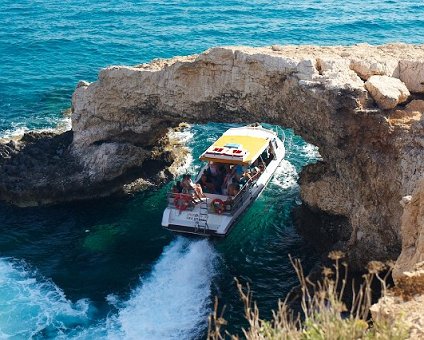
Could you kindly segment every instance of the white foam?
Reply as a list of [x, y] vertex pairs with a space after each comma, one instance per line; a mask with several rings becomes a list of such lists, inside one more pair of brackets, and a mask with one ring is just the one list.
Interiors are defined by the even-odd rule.
[[284, 159], [276, 170], [272, 179], [271, 183], [283, 189], [287, 189], [299, 186], [297, 185], [298, 174], [295, 167], [289, 161]]
[[68, 300], [61, 289], [51, 282], [40, 277], [23, 265], [7, 259], [0, 259], [0, 338], [16, 337], [21, 338], [29, 338], [35, 336], [73, 338], [83, 339], [92, 338], [127, 339], [191, 339], [203, 335], [207, 326], [207, 318], [211, 310], [211, 283], [216, 271], [217, 254], [208, 240], [193, 241], [180, 237], [167, 246], [150, 273], [141, 279], [138, 287], [133, 290], [127, 300], [121, 301], [114, 295], [107, 296], [107, 300], [118, 309], [118, 313], [91, 325], [89, 313], [91, 306], [89, 300], [80, 300], [74, 303]]
[[178, 140], [183, 144], [186, 143], [193, 138], [194, 135], [190, 128], [192, 126], [188, 125], [187, 128], [186, 128], [179, 130], [171, 130], [169, 134], [172, 139], [172, 137]]
[[89, 308], [89, 302], [86, 300], [80, 300], [75, 303], [68, 301], [63, 292], [52, 282], [44, 279], [31, 270], [22, 262], [19, 263], [13, 260], [4, 258], [0, 260], [0, 338], [28, 338], [40, 336], [53, 336], [55, 337], [63, 335], [65, 330], [74, 329], [86, 324], [89, 320], [88, 314]]
[[25, 126], [17, 126], [17, 127], [10, 129], [3, 131], [5, 132], [0, 133], [0, 139], [9, 140], [15, 140], [21, 138], [25, 133], [29, 131], [29, 129]]
[[71, 116], [65, 116], [51, 123], [55, 126], [50, 128], [36, 129], [29, 129], [26, 125], [22, 124], [12, 124], [13, 127], [2, 132], [0, 132], [0, 142], [6, 142], [12, 140], [17, 140], [21, 138], [24, 134], [30, 131], [41, 132], [62, 132], [70, 130], [72, 126], [71, 120]]
[[[192, 139], [194, 135], [190, 128], [192, 126], [188, 126], [188, 127], [179, 131], [171, 130], [169, 133], [169, 137], [172, 138], [176, 139], [180, 144], [186, 146], [191, 139], [192, 141]], [[178, 167], [178, 174], [182, 174], [188, 171], [188, 169], [192, 166], [193, 160], [193, 158], [191, 150], [190, 151], [185, 160], [184, 164]]]
[[207, 324], [207, 317], [211, 311], [210, 300], [212, 279], [215, 274], [215, 264], [217, 256], [213, 248], [207, 240], [191, 241], [182, 237], [177, 239], [166, 248], [150, 274], [146, 278], [142, 278], [140, 286], [133, 291], [129, 300], [125, 302], [118, 314], [109, 325], [115, 324], [116, 326], [109, 330], [109, 337], [115, 338], [136, 339], [188, 339], [197, 337], [203, 333]]
[[321, 156], [319, 152], [319, 148], [317, 146], [310, 144], [305, 144], [307, 145], [303, 146], [301, 152], [303, 152], [308, 158], [313, 159], [321, 159]]

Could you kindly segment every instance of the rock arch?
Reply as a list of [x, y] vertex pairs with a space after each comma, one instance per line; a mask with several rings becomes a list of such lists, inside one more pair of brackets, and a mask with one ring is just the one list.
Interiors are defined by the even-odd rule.
[[[351, 230], [349, 240], [345, 245], [354, 264], [359, 267], [369, 259], [395, 259], [400, 252], [400, 199], [411, 192], [415, 183], [423, 173], [423, 136], [422, 101], [418, 100], [424, 91], [424, 63], [418, 59], [424, 55], [423, 46], [395, 45], [378, 46], [359, 45], [351, 47], [275, 46], [268, 48], [232, 47], [214, 48], [199, 55], [154, 61], [133, 67], [114, 66], [101, 70], [98, 81], [92, 83], [80, 82], [73, 95], [72, 114], [72, 160], [81, 167], [78, 185], [72, 187], [100, 192], [102, 183], [116, 183], [115, 189], [130, 178], [135, 169], [146, 168], [154, 153], [163, 155], [163, 148], [157, 147], [169, 128], [183, 121], [191, 123], [216, 122], [268, 122], [292, 128], [307, 141], [318, 146], [324, 162], [304, 168], [301, 177], [301, 193], [303, 201], [312, 209], [334, 215], [347, 217]], [[384, 80], [386, 76], [394, 84], [385, 89]], [[170, 164], [174, 157], [168, 151], [166, 165]], [[374, 86], [373, 77], [384, 84]]]

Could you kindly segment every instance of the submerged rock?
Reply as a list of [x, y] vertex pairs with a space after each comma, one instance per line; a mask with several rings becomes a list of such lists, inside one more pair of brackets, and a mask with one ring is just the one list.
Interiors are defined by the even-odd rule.
[[[0, 199], [16, 203], [40, 201], [56, 201], [105, 195], [120, 189], [144, 176], [152, 164], [149, 160], [159, 160], [165, 169], [176, 159], [175, 153], [178, 148], [170, 148], [165, 152], [167, 130], [183, 121], [190, 123], [219, 122], [268, 122], [292, 128], [307, 141], [318, 146], [323, 161], [318, 165], [306, 166], [301, 175], [301, 195], [304, 203], [316, 212], [323, 211], [328, 216], [334, 215], [346, 222], [340, 225], [339, 232], [352, 263], [359, 269], [370, 259], [395, 259], [400, 251], [400, 219], [402, 212], [399, 202], [403, 196], [409, 195], [424, 171], [423, 156], [423, 112], [397, 106], [390, 110], [381, 110], [376, 99], [367, 91], [364, 81], [375, 75], [401, 78], [411, 94], [408, 100], [420, 100], [423, 92], [403, 66], [406, 61], [420, 71], [420, 61], [424, 53], [424, 46], [400, 44], [379, 46], [357, 45], [348, 47], [278, 46], [258, 48], [242, 47], [223, 47], [213, 48], [199, 55], [154, 61], [134, 67], [112, 66], [101, 70], [98, 81], [92, 83], [80, 82], [74, 93], [72, 103], [72, 125], [73, 137], [65, 154], [68, 158], [53, 166], [70, 168], [66, 178], [58, 170], [58, 177], [64, 180], [68, 189], [54, 188], [49, 183], [57, 182], [52, 171], [47, 182], [34, 182], [27, 179], [28, 169], [20, 173], [6, 174], [4, 165], [26, 150], [3, 147], [1, 165], [3, 184], [0, 190]], [[34, 193], [30, 200], [22, 191], [13, 189], [13, 178], [20, 182], [26, 193]], [[166, 178], [160, 168], [153, 167], [156, 177]], [[71, 177], [73, 166], [79, 169], [79, 176]], [[39, 187], [50, 188], [37, 195]], [[403, 91], [396, 104], [404, 100]]]

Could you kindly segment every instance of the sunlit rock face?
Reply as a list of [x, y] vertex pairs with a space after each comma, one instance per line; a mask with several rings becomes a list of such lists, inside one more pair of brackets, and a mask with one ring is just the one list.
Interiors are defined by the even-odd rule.
[[[114, 178], [125, 179], [125, 174], [144, 167], [159, 139], [164, 138], [169, 128], [183, 121], [191, 123], [218, 122], [233, 122], [246, 123], [258, 121], [279, 124], [293, 129], [307, 141], [319, 147], [323, 162], [305, 167], [300, 178], [302, 199], [311, 209], [333, 215], [346, 216], [349, 223], [350, 240], [343, 245], [349, 253], [352, 264], [359, 268], [370, 259], [396, 258], [400, 251], [400, 219], [402, 211], [399, 202], [402, 197], [411, 193], [416, 182], [423, 172], [423, 121], [420, 100], [424, 94], [421, 84], [423, 46], [398, 44], [381, 46], [359, 45], [346, 47], [290, 46], [276, 46], [261, 48], [239, 47], [223, 47], [213, 48], [199, 55], [154, 61], [133, 67], [112, 66], [102, 70], [97, 81], [92, 83], [80, 82], [75, 91], [72, 102], [72, 120], [73, 140], [69, 151], [84, 170], [83, 174], [93, 183], [112, 182]], [[399, 88], [397, 100], [390, 99], [390, 109], [375, 95], [371, 96], [364, 84], [374, 76], [381, 76], [377, 91], [384, 94], [389, 84], [383, 84], [386, 77]], [[414, 78], [412, 72], [420, 76]]]
[[393, 109], [398, 105], [407, 101], [410, 95], [410, 93], [405, 84], [400, 80], [396, 78], [387, 76], [373, 75], [366, 81], [365, 86], [368, 91], [379, 107], [383, 109]]
[[[404, 206], [404, 211], [402, 217], [401, 233], [402, 235], [402, 251], [397, 261], [393, 271], [393, 277], [396, 282], [403, 279], [406, 276], [405, 272], [411, 272], [418, 269], [424, 269], [424, 178], [417, 184], [416, 188], [411, 196], [405, 196], [400, 203]], [[424, 294], [424, 290], [420, 293]], [[422, 276], [424, 277], [424, 270]]]

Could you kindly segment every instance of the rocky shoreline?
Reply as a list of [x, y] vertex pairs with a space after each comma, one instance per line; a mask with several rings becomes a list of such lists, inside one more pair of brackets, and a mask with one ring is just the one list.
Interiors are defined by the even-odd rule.
[[[2, 200], [20, 207], [37, 206], [79, 200], [96, 198], [131, 193], [162, 184], [173, 178], [184, 161], [188, 151], [177, 140], [164, 136], [147, 152], [143, 149], [137, 150], [135, 146], [123, 145], [112, 151], [115, 157], [121, 155], [122, 159], [116, 159], [115, 173], [109, 177], [91, 173], [78, 156], [72, 150], [73, 130], [64, 132], [32, 132], [26, 133], [19, 139], [0, 144], [0, 196]], [[125, 156], [130, 153], [141, 156], [140, 164], [136, 164], [132, 167], [119, 168]]]
[[[167, 137], [169, 130], [184, 121], [189, 123], [218, 122], [268, 122], [292, 128], [307, 141], [319, 147], [322, 162], [304, 167], [300, 177], [301, 195], [305, 209], [309, 209], [324, 226], [333, 217], [343, 222], [338, 224], [338, 246], [346, 252], [354, 269], [362, 269], [369, 260], [397, 259], [401, 250], [401, 222], [402, 208], [399, 202], [405, 195], [411, 195], [424, 170], [424, 135], [423, 131], [424, 93], [424, 45], [391, 44], [381, 46], [359, 45], [346, 47], [290, 46], [275, 46], [259, 48], [241, 47], [220, 47], [211, 49], [199, 55], [154, 61], [133, 67], [113, 66], [101, 70], [98, 81], [91, 83], [80, 81], [74, 93], [72, 103], [72, 131], [58, 135], [29, 133], [20, 141], [0, 145], [0, 199], [21, 206], [44, 204], [103, 196], [127, 190], [134, 190], [148, 182], [159, 183], [167, 180], [183, 159], [178, 148], [174, 148]], [[335, 228], [320, 228], [319, 234], [333, 235]]]

